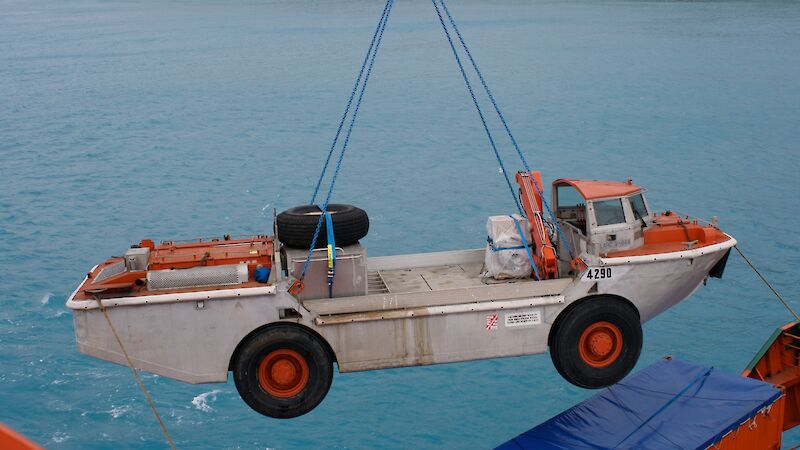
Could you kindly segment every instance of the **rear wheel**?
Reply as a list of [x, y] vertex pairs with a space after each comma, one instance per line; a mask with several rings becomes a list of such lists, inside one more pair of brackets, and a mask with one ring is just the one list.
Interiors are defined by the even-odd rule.
[[290, 418], [302, 415], [313, 409], [324, 399], [332, 382], [333, 370], [332, 359], [327, 349], [317, 336], [306, 330], [299, 327], [286, 325], [277, 325], [260, 331], [245, 342], [237, 353], [233, 363], [234, 382], [242, 398], [251, 408], [260, 413], [273, 418]]
[[596, 297], [583, 302], [568, 312], [559, 322], [551, 337], [550, 348], [551, 358], [558, 372], [569, 382], [582, 388], [601, 388], [618, 382], [632, 370], [639, 358], [642, 344], [642, 332], [639, 317], [634, 308], [622, 301], [611, 297]]

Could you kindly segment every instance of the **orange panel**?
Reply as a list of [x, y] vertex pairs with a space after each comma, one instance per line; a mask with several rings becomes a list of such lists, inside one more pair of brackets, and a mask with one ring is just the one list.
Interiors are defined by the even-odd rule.
[[[149, 240], [140, 241], [140, 247], [151, 249], [148, 270], [181, 269], [202, 266], [211, 266], [231, 264], [247, 264], [250, 276], [249, 281], [240, 285], [241, 288], [263, 286], [253, 280], [252, 275], [256, 267], [272, 267], [273, 245], [273, 238], [269, 236], [256, 236], [251, 238], [235, 240], [229, 238], [206, 241], [201, 240], [185, 243], [165, 242], [156, 246]], [[126, 296], [138, 296], [151, 294], [144, 283], [137, 282], [147, 276], [147, 272], [125, 272], [112, 276], [97, 283], [93, 283], [94, 279], [106, 266], [123, 261], [121, 257], [107, 259], [88, 275], [88, 279], [80, 286], [75, 298], [79, 300], [93, 299], [92, 290], [103, 290], [103, 294], [107, 295], [116, 292], [124, 291]], [[202, 290], [226, 289], [230, 286], [215, 287], [195, 287], [158, 292], [191, 292]]]
[[782, 439], [784, 406], [786, 397], [782, 396], [769, 407], [761, 411], [734, 430], [727, 434], [717, 443], [711, 446], [711, 448], [723, 450], [780, 450]]
[[653, 224], [643, 231], [644, 245], [636, 248], [608, 253], [607, 257], [637, 256], [682, 251], [690, 248], [699, 248], [727, 241], [729, 237], [718, 229], [712, 226], [702, 226], [696, 221], [690, 221], [670, 213], [665, 213], [655, 216]]
[[553, 182], [553, 186], [564, 185], [572, 185], [585, 199], [590, 200], [604, 198], [626, 196], [641, 191], [641, 187], [635, 185], [631, 182], [601, 181], [594, 180], [558, 179]]
[[800, 326], [796, 323], [790, 323], [777, 330], [749, 366], [741, 375], [771, 383], [782, 390], [785, 395], [785, 403], [783, 410], [782, 430], [788, 430], [800, 424], [800, 368], [798, 364], [800, 357]]
[[12, 429], [1, 424], [0, 425], [0, 449], [7, 450], [41, 450], [41, 447], [29, 440]]
[[271, 260], [273, 253], [273, 239], [263, 235], [248, 239], [236, 240], [219, 240], [184, 243], [165, 242], [151, 250], [148, 270], [176, 269], [195, 267], [247, 263], [251, 270], [257, 266], [271, 267]]
[[516, 180], [520, 187], [520, 198], [531, 228], [531, 235], [535, 245], [535, 250], [532, 255], [537, 270], [542, 279], [551, 279], [558, 278], [558, 270], [556, 253], [545, 228], [541, 213], [543, 201], [536, 186], [541, 190], [542, 186], [540, 172], [517, 172]]

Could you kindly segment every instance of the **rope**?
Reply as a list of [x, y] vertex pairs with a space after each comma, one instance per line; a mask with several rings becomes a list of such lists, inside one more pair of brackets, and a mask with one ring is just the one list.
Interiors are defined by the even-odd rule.
[[[366, 89], [393, 4], [393, 0], [387, 0], [349, 98], [313, 193], [310, 203], [314, 205], [320, 187], [328, 168], [347, 116], [350, 111], [356, 91], [359, 91], [339, 156], [330, 183], [326, 198], [320, 209], [322, 213], [317, 223], [310, 247], [300, 277], [290, 289], [290, 292], [302, 290], [302, 282], [307, 271], [321, 228], [332, 194], [350, 139], [351, 135]], [[444, 0], [431, 0], [434, 8], [476, 110], [510, 192], [520, 214], [524, 216], [524, 211], [519, 201], [484, 115], [447, 26], [442, 15], [439, 4], [445, 12], [449, 21], [492, 104], [526, 170], [530, 172], [530, 168], [481, 72], [446, 5]], [[571, 257], [573, 253], [571, 246], [562, 231], [538, 183], [534, 180], [533, 182], [555, 226], [566, 246]]]
[[[531, 169], [506, 120], [490, 89], [487, 84], [461, 33], [444, 0], [438, 0], [441, 4], [444, 11], [461, 45], [481, 83], [510, 140], [526, 171], [530, 173]], [[566, 247], [571, 258], [575, 256], [571, 246], [559, 224], [544, 195], [543, 190], [538, 184], [534, 177], [530, 177], [555, 227]], [[453, 50], [466, 82], [466, 77], [454, 49]], [[496, 157], [500, 160], [497, 150], [495, 149]], [[443, 18], [439, 15], [440, 20]], [[437, 7], [437, 15], [439, 11]], [[436, 7], [435, 0], [433, 0]], [[450, 40], [449, 33], [448, 40]], [[475, 99], [473, 94], [473, 100]], [[483, 117], [481, 113], [482, 121]], [[470, 93], [472, 94], [471, 88]]]
[[321, 206], [322, 213], [319, 218], [303, 268], [300, 278], [301, 285], [312, 256], [321, 228], [325, 215], [328, 211], [328, 207], [334, 188], [346, 151], [348, 147], [351, 135], [365, 92], [374, 64], [389, 16], [390, 15], [394, 0], [387, 0], [376, 30], [377, 37], [373, 36], [374, 47], [371, 43], [368, 55], [368, 65], [353, 112], [337, 162], [324, 203]]
[[138, 371], [135, 367], [116, 330], [108, 315], [105, 307], [99, 297], [95, 295], [94, 297], [110, 328], [126, 359], [128, 365], [131, 369], [141, 390], [149, 404], [168, 442], [171, 449], [175, 450], [175, 446], [165, 425], [158, 412], [152, 399], [142, 381]]
[[387, 14], [387, 10], [391, 3], [387, 1], [382, 14], [381, 19], [377, 25], [367, 52], [365, 56], [356, 80], [352, 89], [345, 109], [338, 126], [336, 133], [329, 150], [328, 154], [316, 185], [311, 199], [309, 204], [315, 204], [317, 195], [337, 143], [347, 116], [349, 112], [358, 87], [361, 83], [361, 80], [368, 62], [381, 27], [384, 22], [384, 18]]
[[[499, 164], [502, 173], [516, 205], [521, 215], [524, 216], [524, 212], [517, 198], [516, 192], [513, 187], [509, 178], [508, 173], [496, 146], [494, 139], [488, 127], [483, 113], [477, 100], [473, 89], [451, 37], [443, 18], [436, 0], [431, 0], [435, 9], [441, 25], [456, 61], [463, 79], [476, 109], [493, 151]], [[442, 4], [444, 8], [443, 0], [439, 0]]]
[[743, 253], [739, 248], [738, 245], [733, 246], [739, 254], [750, 267], [760, 278], [773, 293], [777, 298], [783, 305], [794, 317], [796, 321], [800, 322], [800, 317], [788, 304], [771, 284], [753, 264]]

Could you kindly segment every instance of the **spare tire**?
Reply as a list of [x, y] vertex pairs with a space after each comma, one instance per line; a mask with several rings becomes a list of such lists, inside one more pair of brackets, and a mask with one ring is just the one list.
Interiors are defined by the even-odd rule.
[[[315, 231], [322, 212], [318, 205], [305, 205], [292, 208], [282, 212], [277, 217], [277, 230], [279, 240], [289, 247], [310, 248]], [[369, 220], [366, 211], [351, 205], [343, 204], [328, 204], [328, 210], [331, 214], [333, 225], [335, 244], [340, 247], [357, 243], [362, 238], [367, 235], [369, 228]], [[327, 222], [323, 221], [315, 247], [318, 248], [327, 246]]]

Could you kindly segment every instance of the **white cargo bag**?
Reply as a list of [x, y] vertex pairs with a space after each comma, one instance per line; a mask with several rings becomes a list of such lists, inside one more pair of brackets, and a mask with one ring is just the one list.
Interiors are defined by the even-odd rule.
[[490, 216], [487, 221], [488, 243], [485, 254], [485, 266], [483, 276], [496, 279], [525, 278], [530, 277], [532, 270], [531, 262], [523, 245], [531, 244], [530, 227], [527, 219], [515, 214], [514, 218], [518, 220], [525, 240], [521, 239], [519, 232], [514, 220], [511, 216]]

